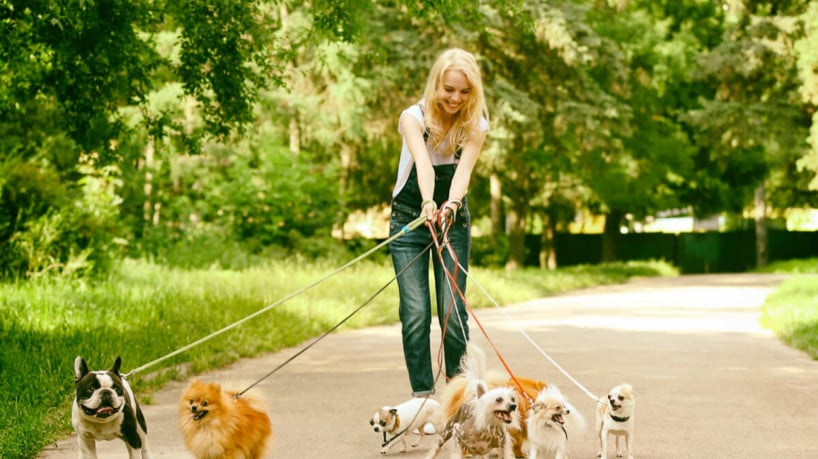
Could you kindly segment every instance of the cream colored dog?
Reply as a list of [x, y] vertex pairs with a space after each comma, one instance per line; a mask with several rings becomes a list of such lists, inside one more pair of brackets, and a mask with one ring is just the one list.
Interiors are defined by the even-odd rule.
[[570, 431], [574, 434], [585, 430], [585, 423], [582, 417], [567, 401], [555, 385], [549, 385], [540, 392], [531, 407], [526, 420], [527, 428], [527, 438], [529, 445], [529, 459], [567, 459], [567, 443]]
[[[597, 455], [603, 459], [607, 459], [607, 441], [610, 434], [615, 435], [617, 457], [625, 457], [633, 459], [634, 414], [635, 402], [635, 394], [630, 384], [622, 384], [612, 388], [607, 395], [608, 403], [599, 405], [597, 409], [596, 424], [600, 449]], [[620, 448], [620, 436], [624, 439], [625, 451]]]

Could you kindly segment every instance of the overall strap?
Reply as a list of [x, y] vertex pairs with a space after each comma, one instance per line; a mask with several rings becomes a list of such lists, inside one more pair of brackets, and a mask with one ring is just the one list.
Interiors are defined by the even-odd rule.
[[[462, 152], [462, 148], [458, 147], [454, 154], [455, 163], [459, 162]], [[427, 142], [430, 134], [430, 129], [424, 124], [424, 132], [423, 136], [424, 142]], [[420, 110], [423, 117], [425, 118], [425, 114], [424, 114], [422, 104], [417, 104]]]

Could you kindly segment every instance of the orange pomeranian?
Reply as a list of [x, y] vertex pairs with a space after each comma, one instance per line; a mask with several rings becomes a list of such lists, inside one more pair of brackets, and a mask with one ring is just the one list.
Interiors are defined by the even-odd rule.
[[270, 419], [258, 400], [245, 396], [235, 398], [236, 392], [226, 391], [219, 383], [204, 383], [194, 379], [188, 386], [180, 398], [179, 410], [180, 416], [180, 428], [184, 436], [185, 445], [197, 459], [261, 459], [272, 440], [272, 428]]

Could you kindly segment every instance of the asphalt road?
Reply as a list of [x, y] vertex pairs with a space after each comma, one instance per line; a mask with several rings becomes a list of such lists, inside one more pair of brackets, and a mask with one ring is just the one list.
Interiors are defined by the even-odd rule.
[[[603, 396], [612, 385], [630, 382], [638, 393], [636, 409], [635, 458], [818, 458], [818, 364], [806, 355], [785, 346], [758, 325], [759, 305], [784, 277], [773, 275], [733, 274], [638, 280], [622, 285], [593, 288], [498, 309], [478, 310], [477, 317], [516, 375], [555, 383], [585, 418], [589, 427], [586, 432], [572, 432], [569, 439], [571, 458], [596, 458], [596, 443], [592, 430], [594, 401], [554, 367], [541, 353], [547, 352], [576, 380], [595, 395]], [[397, 325], [334, 333], [257, 386], [270, 403], [275, 439], [272, 458], [378, 458], [381, 438], [367, 423], [374, 410], [384, 404], [393, 405], [408, 399], [410, 392], [400, 349], [400, 332]], [[176, 404], [185, 383], [173, 383], [152, 396], [152, 403], [144, 406], [153, 458], [190, 458], [178, 430]], [[299, 350], [289, 349], [199, 376], [202, 380], [244, 384], [255, 381]], [[40, 459], [77, 458], [76, 440], [73, 436], [43, 450]], [[124, 445], [117, 441], [99, 444], [100, 458], [126, 458]], [[391, 456], [420, 459], [429, 447], [427, 439], [417, 450]], [[480, 331], [473, 326], [472, 339], [488, 348]], [[489, 365], [500, 369], [499, 361], [490, 358]], [[474, 288], [469, 295], [481, 294]]]

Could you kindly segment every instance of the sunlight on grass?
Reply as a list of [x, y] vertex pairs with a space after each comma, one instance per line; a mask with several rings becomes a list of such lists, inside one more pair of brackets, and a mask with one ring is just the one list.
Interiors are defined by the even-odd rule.
[[818, 257], [808, 259], [799, 259], [773, 263], [758, 271], [772, 273], [786, 273], [796, 275], [786, 281], [772, 294], [768, 297], [762, 310], [761, 324], [772, 331], [785, 343], [797, 349], [805, 351], [814, 359], [818, 360], [818, 274]]
[[775, 293], [768, 297], [762, 310], [761, 324], [765, 327], [770, 329], [786, 343], [791, 346], [804, 351], [811, 355], [814, 359], [818, 359], [818, 275], [801, 275], [784, 282]]

